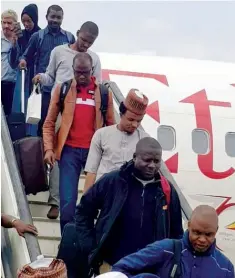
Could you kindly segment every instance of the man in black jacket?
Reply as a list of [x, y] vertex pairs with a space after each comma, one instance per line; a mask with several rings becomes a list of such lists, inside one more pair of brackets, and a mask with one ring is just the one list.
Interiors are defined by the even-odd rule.
[[[172, 185], [160, 175], [159, 171], [162, 157], [162, 149], [158, 141], [150, 137], [146, 137], [137, 142], [136, 151], [132, 160], [122, 166], [120, 170], [109, 173], [105, 175], [94, 184], [83, 196], [76, 210], [76, 227], [78, 244], [82, 251], [83, 263], [79, 266], [80, 270], [84, 265], [84, 261], [89, 261], [91, 268], [94, 273], [103, 273], [109, 270], [112, 265], [125, 256], [134, 252], [157, 240], [168, 238], [181, 238], [183, 234], [181, 208], [178, 196]], [[94, 225], [99, 209], [100, 211], [97, 221]], [[168, 186], [169, 197], [167, 195], [166, 182]]]

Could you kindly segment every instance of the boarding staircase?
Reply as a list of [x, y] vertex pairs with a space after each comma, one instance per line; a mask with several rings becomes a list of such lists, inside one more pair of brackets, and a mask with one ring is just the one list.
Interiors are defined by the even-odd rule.
[[[2, 263], [6, 278], [16, 277], [10, 274], [10, 270], [14, 270], [13, 273], [16, 273], [16, 269], [26, 263], [34, 261], [41, 253], [47, 257], [56, 257], [58, 250], [58, 246], [60, 242], [60, 230], [59, 219], [51, 220], [47, 218], [47, 213], [50, 208], [47, 203], [49, 194], [49, 192], [42, 192], [35, 195], [30, 195], [26, 197], [24, 193], [22, 182], [19, 175], [13, 150], [5, 118], [2, 109], [1, 126], [2, 130], [1, 135], [2, 140], [1, 145], [4, 156], [2, 154], [1, 161], [2, 167], [5, 172], [4, 181], [5, 189], [2, 198], [6, 199], [4, 205], [2, 205], [2, 212], [17, 216], [28, 223], [32, 223], [37, 227], [39, 234], [37, 238], [28, 234], [25, 236], [25, 241], [21, 239], [13, 232], [5, 229], [6, 235], [9, 239], [6, 245], [2, 246], [2, 250], [11, 247], [12, 252], [2, 257]], [[161, 169], [162, 174], [173, 184], [178, 193], [181, 202], [183, 218], [187, 220], [190, 215], [192, 210], [184, 196], [177, 185], [173, 177], [163, 161]], [[114, 104], [116, 111], [119, 105], [124, 98], [119, 88], [114, 82], [107, 81], [103, 83], [113, 92]], [[78, 202], [80, 201], [84, 185], [85, 176], [82, 174], [79, 181]], [[119, 120], [119, 115], [117, 111], [115, 116], [117, 121]], [[21, 247], [16, 245], [21, 243]], [[7, 274], [5, 270], [9, 270]], [[10, 190], [10, 192], [5, 191]]]
[[[59, 219], [53, 220], [47, 218], [47, 214], [49, 209], [48, 202], [49, 192], [42, 192], [35, 195], [29, 195], [28, 198], [29, 206], [33, 221], [34, 224], [37, 228], [39, 233], [38, 238], [39, 243], [42, 254], [46, 257], [56, 257], [58, 250], [58, 246], [60, 242], [61, 237]], [[79, 188], [78, 193], [78, 204], [81, 198], [84, 186], [85, 176], [86, 175], [82, 174], [79, 181], [78, 188]]]

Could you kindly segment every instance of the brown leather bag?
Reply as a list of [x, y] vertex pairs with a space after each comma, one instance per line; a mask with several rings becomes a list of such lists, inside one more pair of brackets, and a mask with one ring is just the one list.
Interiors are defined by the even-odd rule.
[[15, 154], [18, 167], [23, 184], [25, 188], [25, 192], [28, 196], [28, 194], [37, 194], [38, 192], [47, 191], [49, 187], [48, 182], [47, 174], [48, 174], [46, 165], [44, 162], [44, 154], [43, 143], [42, 138], [38, 137], [25, 137], [27, 138], [20, 139], [14, 142], [13, 147], [14, 145]]

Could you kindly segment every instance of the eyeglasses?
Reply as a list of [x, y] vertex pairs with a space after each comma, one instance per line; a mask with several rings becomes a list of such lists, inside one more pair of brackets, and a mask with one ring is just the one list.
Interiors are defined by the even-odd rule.
[[79, 71], [74, 69], [74, 68], [73, 66], [74, 73], [77, 75], [90, 75], [92, 70], [92, 69], [85, 71]]

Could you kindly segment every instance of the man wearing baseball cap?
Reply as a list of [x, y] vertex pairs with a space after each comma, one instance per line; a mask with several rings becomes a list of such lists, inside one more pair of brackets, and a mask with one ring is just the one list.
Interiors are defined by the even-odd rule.
[[90, 148], [85, 170], [87, 174], [84, 189], [85, 193], [95, 182], [97, 180], [105, 174], [118, 169], [126, 162], [132, 159], [137, 142], [144, 137], [150, 137], [147, 133], [138, 128], [146, 112], [146, 109], [148, 105], [148, 98], [137, 89], [131, 89], [126, 98], [120, 105], [119, 109], [120, 113], [120, 123], [97, 130], [94, 135], [91, 142]]

